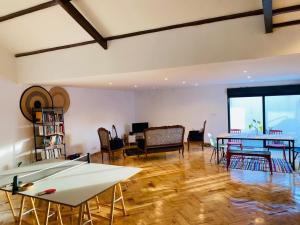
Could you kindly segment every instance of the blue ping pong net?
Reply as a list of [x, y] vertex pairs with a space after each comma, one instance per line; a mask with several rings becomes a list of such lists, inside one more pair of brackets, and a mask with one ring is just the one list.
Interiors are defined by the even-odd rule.
[[12, 184], [12, 194], [16, 194], [21, 191], [22, 191], [22, 186], [29, 183], [33, 183], [33, 184], [44, 180], [66, 171], [71, 170], [77, 167], [81, 166], [85, 164], [90, 163], [90, 155], [89, 153], [73, 160], [62, 161], [55, 163], [55, 164], [45, 168], [31, 172], [27, 174], [18, 176], [18, 175], [14, 176]]

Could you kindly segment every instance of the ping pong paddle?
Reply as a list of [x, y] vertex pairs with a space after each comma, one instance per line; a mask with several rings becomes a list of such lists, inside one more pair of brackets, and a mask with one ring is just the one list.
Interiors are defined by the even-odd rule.
[[38, 193], [37, 195], [40, 196], [48, 194], [51, 194], [57, 191], [56, 190], [55, 188], [50, 188], [52, 189], [47, 189], [43, 191]]

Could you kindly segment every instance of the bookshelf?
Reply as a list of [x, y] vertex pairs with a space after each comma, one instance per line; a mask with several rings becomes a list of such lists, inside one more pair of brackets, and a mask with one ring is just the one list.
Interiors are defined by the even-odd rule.
[[35, 152], [35, 157], [36, 161], [40, 161], [45, 159], [49, 159], [65, 157], [66, 159], [65, 137], [64, 114], [63, 108], [33, 108], [32, 112], [34, 136]]

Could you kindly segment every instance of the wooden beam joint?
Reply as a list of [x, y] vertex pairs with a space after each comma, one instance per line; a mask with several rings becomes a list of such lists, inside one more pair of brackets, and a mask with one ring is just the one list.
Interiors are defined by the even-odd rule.
[[264, 17], [265, 29], [266, 33], [272, 33], [273, 31], [273, 13], [272, 4], [272, 0], [262, 0], [263, 9]]
[[93, 37], [95, 41], [101, 45], [104, 49], [107, 49], [107, 42], [101, 35], [89, 22], [76, 8], [70, 1], [71, 0], [56, 0], [56, 1], [72, 18], [87, 32]]

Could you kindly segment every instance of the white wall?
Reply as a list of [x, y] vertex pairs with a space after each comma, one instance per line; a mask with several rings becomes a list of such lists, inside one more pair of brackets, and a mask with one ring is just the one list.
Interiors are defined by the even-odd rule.
[[180, 89], [157, 90], [141, 91], [136, 95], [136, 121], [148, 121], [151, 126], [174, 125], [178, 124], [186, 127], [186, 137], [189, 130], [194, 129], [199, 129], [203, 126], [203, 121], [207, 120], [206, 132], [211, 132], [217, 134], [223, 132], [227, 129], [227, 100], [226, 87], [217, 85], [216, 86], [196, 87]]
[[71, 101], [70, 107], [65, 116], [66, 139], [67, 149], [69, 153], [76, 152], [88, 152], [92, 153], [100, 150], [100, 145], [97, 130], [99, 127], [103, 127], [111, 131], [111, 125], [115, 123], [119, 136], [123, 135], [126, 130], [128, 133], [128, 127], [134, 120], [135, 115], [134, 112], [134, 92], [94, 89], [76, 88], [67, 88]]
[[[110, 130], [112, 124], [115, 124], [120, 135], [124, 134], [124, 130], [128, 129], [128, 125], [134, 121], [134, 93], [132, 92], [103, 90], [97, 89], [71, 88], [66, 88], [70, 96], [71, 103], [69, 110], [65, 115], [66, 141], [68, 153], [79, 152], [94, 152], [99, 151], [99, 140], [96, 129], [102, 126]], [[28, 87], [24, 85], [19, 85], [10, 81], [0, 79], [0, 91], [1, 89], [0, 102], [1, 109], [0, 116], [0, 170], [16, 166], [17, 162], [29, 163], [34, 160], [33, 150], [34, 150], [33, 132], [32, 123], [26, 120], [21, 113], [19, 106], [19, 102], [22, 92]]]
[[17, 79], [16, 74], [16, 61], [14, 55], [5, 48], [1, 46], [0, 47], [0, 78], [8, 80], [14, 81]]
[[30, 154], [33, 149], [33, 143], [32, 126], [22, 115], [19, 109], [19, 99], [21, 95], [23, 90], [25, 89], [23, 85], [18, 85], [10, 81], [0, 80], [0, 91], [1, 89], [0, 100], [1, 109], [0, 118], [0, 169], [11, 167], [16, 165], [20, 161], [30, 161]]
[[[137, 92], [135, 96], [136, 121], [141, 122], [146, 121], [150, 123], [150, 126], [175, 125], [177, 124], [185, 126], [186, 130], [186, 138], [189, 130], [201, 128], [204, 120], [207, 120], [206, 133], [210, 132], [216, 135], [222, 132], [227, 131], [228, 127], [227, 102], [227, 88], [233, 87], [258, 86], [278, 85], [291, 84], [295, 84], [295, 82], [285, 81], [287, 82], [250, 83], [250, 85], [215, 85], [183, 88], [159, 90], [146, 90]], [[206, 141], [209, 141], [207, 136], [205, 136]]]

